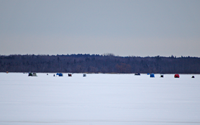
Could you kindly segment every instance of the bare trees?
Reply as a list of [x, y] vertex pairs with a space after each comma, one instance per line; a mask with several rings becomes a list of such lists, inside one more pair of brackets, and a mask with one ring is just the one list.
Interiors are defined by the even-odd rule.
[[80, 54], [76, 55], [74, 54], [72, 55], [59, 55], [53, 56], [45, 55], [16, 55], [4, 56], [0, 56], [0, 72], [7, 72], [5, 71], [14, 72], [31, 72], [29, 71], [36, 72], [66, 72], [81, 73], [85, 72], [92, 73], [200, 73], [200, 58], [196, 57], [162, 57], [158, 56], [154, 57], [122, 57], [111, 55], [98, 55]]

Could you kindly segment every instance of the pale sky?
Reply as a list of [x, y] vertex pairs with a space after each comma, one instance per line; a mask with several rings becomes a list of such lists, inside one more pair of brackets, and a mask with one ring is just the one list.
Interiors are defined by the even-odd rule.
[[51, 55], [62, 54], [97, 54], [112, 53], [121, 56], [172, 56], [196, 56], [200, 57], [200, 0], [0, 0], [0, 55], [19, 54], [47, 54]]

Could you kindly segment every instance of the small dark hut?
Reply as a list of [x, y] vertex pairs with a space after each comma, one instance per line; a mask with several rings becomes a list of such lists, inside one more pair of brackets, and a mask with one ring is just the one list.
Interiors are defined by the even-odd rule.
[[135, 75], [139, 76], [141, 74], [139, 73], [135, 73]]
[[179, 74], [175, 74], [174, 77], [175, 78], [179, 78], [180, 77]]
[[64, 75], [62, 73], [58, 73], [55, 75], [59, 75], [57, 76], [61, 77]]
[[33, 76], [33, 74], [32, 73], [28, 73], [28, 76]]
[[35, 73], [30, 72], [29, 71], [28, 76], [37, 76], [37, 74]]
[[150, 76], [150, 78], [154, 78], [155, 77], [154, 73], [151, 73]]

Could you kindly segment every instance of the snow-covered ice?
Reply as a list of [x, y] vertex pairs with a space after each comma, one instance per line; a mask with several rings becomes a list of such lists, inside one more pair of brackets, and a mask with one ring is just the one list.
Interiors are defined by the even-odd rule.
[[191, 78], [192, 75], [186, 75], [180, 74], [180, 78], [174, 78], [172, 74], [164, 75], [164, 78], [160, 78], [160, 74], [155, 74], [155, 78], [150, 78], [149, 75], [143, 74], [140, 76], [136, 76], [133, 74], [89, 74], [85, 77], [81, 74], [74, 74], [70, 78], [65, 73], [63, 77], [53, 77], [53, 74], [39, 73], [37, 77], [28, 77], [28, 74], [18, 73], [0, 73], [0, 125], [47, 125], [45, 124], [56, 125], [134, 125], [200, 125], [200, 75], [195, 75], [194, 79]]

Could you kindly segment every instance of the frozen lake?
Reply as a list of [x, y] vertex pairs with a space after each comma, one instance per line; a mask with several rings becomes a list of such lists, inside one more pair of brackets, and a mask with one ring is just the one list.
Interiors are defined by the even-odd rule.
[[200, 125], [200, 75], [195, 75], [194, 79], [191, 78], [192, 75], [180, 75], [180, 78], [174, 78], [173, 75], [164, 75], [164, 78], [160, 78], [160, 75], [156, 73], [155, 78], [150, 78], [149, 75], [143, 74], [140, 76], [136, 76], [133, 74], [89, 74], [85, 77], [81, 74], [75, 74], [71, 77], [68, 77], [65, 73], [63, 77], [53, 77], [53, 74], [39, 73], [37, 77], [28, 77], [28, 74], [18, 73], [0, 73], [0, 125], [81, 125], [158, 125]]

